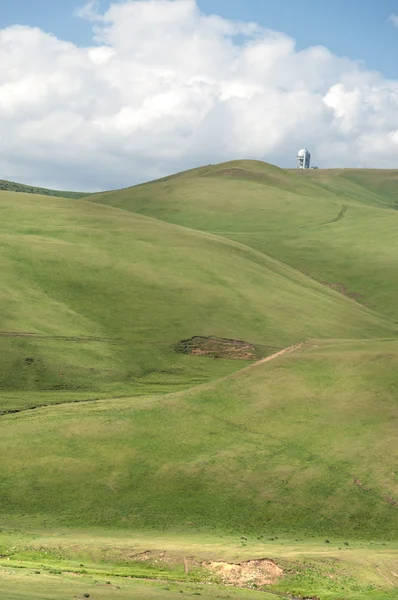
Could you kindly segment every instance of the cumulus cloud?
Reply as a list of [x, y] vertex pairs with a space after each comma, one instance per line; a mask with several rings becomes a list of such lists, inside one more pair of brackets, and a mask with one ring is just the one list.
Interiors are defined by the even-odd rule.
[[98, 2], [90, 2], [79, 11], [80, 16], [92, 22], [93, 41], [90, 47], [79, 47], [36, 28], [15, 26], [0, 30], [0, 113], [1, 117], [0, 177], [56, 187], [90, 190], [129, 185], [198, 165], [237, 158], [258, 158], [286, 166], [294, 166], [296, 150], [304, 145], [310, 148], [316, 162], [323, 167], [341, 166], [398, 167], [398, 81], [384, 79], [381, 74], [366, 70], [362, 64], [335, 55], [323, 47], [312, 47], [298, 52], [293, 39], [282, 33], [265, 29], [254, 23], [239, 22], [202, 14], [194, 0], [130, 0], [110, 5], [105, 13], [100, 12]]

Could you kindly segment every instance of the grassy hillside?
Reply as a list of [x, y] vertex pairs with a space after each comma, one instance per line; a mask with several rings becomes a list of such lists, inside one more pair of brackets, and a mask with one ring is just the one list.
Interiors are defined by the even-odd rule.
[[0, 180], [0, 191], [18, 192], [20, 193], [42, 195], [57, 197], [72, 198], [76, 199], [84, 197], [90, 195], [82, 192], [77, 192], [54, 190], [44, 188], [36, 187], [14, 182], [5, 180]]
[[[398, 169], [391, 170], [379, 169], [329, 169], [327, 170], [305, 171], [303, 175], [326, 189], [335, 193], [340, 193], [354, 200], [362, 202], [366, 204], [398, 210]], [[303, 176], [302, 172], [299, 176]]]
[[[397, 445], [398, 331], [397, 293], [398, 213], [395, 209], [395, 172], [324, 171], [288, 172], [253, 160], [200, 168], [142, 186], [80, 199], [0, 190], [0, 456], [0, 595], [9, 599], [107, 597], [171, 598], [200, 595], [204, 598], [257, 598], [257, 591], [216, 587], [227, 580], [210, 575], [203, 561], [273, 557], [285, 574], [260, 594], [265, 598], [317, 597], [322, 600], [388, 600], [396, 596], [398, 509]], [[176, 351], [190, 347], [179, 342], [195, 337], [229, 339], [232, 345], [252, 349], [246, 362], [214, 350], [212, 357]], [[266, 362], [258, 360], [294, 346]]]
[[205, 167], [142, 186], [91, 196], [91, 200], [152, 216], [174, 223], [210, 232], [238, 241], [290, 265], [320, 282], [331, 286], [398, 321], [398, 280], [396, 276], [398, 249], [398, 213], [395, 209], [398, 198], [398, 171], [337, 170], [287, 171], [257, 161], [235, 161], [225, 164]]
[[398, 458], [395, 432], [397, 427], [396, 403], [398, 346], [396, 341], [312, 344], [292, 354], [261, 365], [256, 365], [227, 378], [189, 392], [138, 399], [109, 400], [53, 407], [1, 418], [0, 506], [11, 521], [24, 515], [24, 521], [39, 524], [71, 526], [105, 525], [138, 529], [173, 530], [199, 529], [256, 534], [316, 535], [368, 539], [394, 539], [397, 531], [398, 478], [394, 468]]
[[158, 391], [191, 386], [238, 369], [237, 361], [212, 361], [207, 358], [176, 354], [175, 343], [195, 335], [224, 337], [248, 341], [256, 345], [263, 354], [270, 354], [280, 348], [311, 337], [363, 338], [389, 336], [391, 327], [387, 321], [288, 267], [240, 244], [115, 209], [86, 202], [3, 192], [0, 197], [2, 216], [0, 240], [1, 251], [2, 292], [0, 318], [0, 388], [3, 392], [2, 411], [62, 400], [73, 392], [77, 399]]

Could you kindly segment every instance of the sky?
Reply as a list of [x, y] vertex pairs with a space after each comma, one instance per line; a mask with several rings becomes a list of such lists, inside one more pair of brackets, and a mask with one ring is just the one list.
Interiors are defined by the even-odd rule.
[[298, 148], [308, 146], [318, 167], [398, 167], [398, 0], [337, 0], [330, 2], [303, 0], [116, 0], [81, 1], [75, 0], [0, 0], [0, 178], [64, 189], [98, 190], [130, 185], [195, 166], [239, 158], [256, 158], [285, 167], [294, 167]]

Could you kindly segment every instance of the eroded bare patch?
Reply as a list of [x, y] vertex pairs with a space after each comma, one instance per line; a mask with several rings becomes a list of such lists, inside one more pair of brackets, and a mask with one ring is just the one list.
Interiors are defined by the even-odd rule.
[[243, 360], [255, 360], [261, 357], [261, 353], [254, 345], [244, 341], [231, 339], [212, 337], [195, 336], [191, 338], [180, 342], [176, 347], [177, 351], [193, 355], [204, 356], [208, 356], [214, 358], [225, 358]]
[[202, 566], [208, 569], [220, 578], [223, 584], [241, 587], [261, 588], [261, 587], [277, 583], [278, 579], [283, 577], [283, 570], [272, 559], [255, 559], [239, 563], [217, 562], [212, 561], [202, 563]]

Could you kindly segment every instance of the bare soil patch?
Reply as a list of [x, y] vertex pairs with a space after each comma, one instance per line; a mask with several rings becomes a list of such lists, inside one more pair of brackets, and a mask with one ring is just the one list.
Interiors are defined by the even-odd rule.
[[260, 588], [266, 585], [271, 585], [277, 583], [278, 579], [283, 577], [283, 570], [272, 559], [256, 559], [243, 562], [237, 564], [224, 562], [205, 562], [201, 565], [210, 570], [220, 578], [223, 584], [239, 587], [252, 588]]
[[208, 356], [214, 358], [225, 358], [243, 360], [256, 360], [264, 356], [257, 347], [245, 341], [212, 337], [195, 336], [187, 340], [183, 340], [177, 344], [176, 349], [179, 352], [200, 356]]
[[148, 550], [140, 553], [129, 553], [128, 559], [135, 561], [147, 561], [154, 565], [158, 563], [163, 563], [170, 566], [183, 563], [185, 573], [189, 573], [193, 569], [201, 568], [206, 570], [212, 578], [214, 577], [224, 585], [245, 588], [257, 589], [277, 583], [280, 578], [284, 575], [283, 569], [279, 566], [271, 559], [266, 558], [249, 560], [238, 563], [232, 563], [221, 561], [215, 561], [207, 560], [199, 562], [194, 556], [174, 556], [164, 551], [152, 551]]

